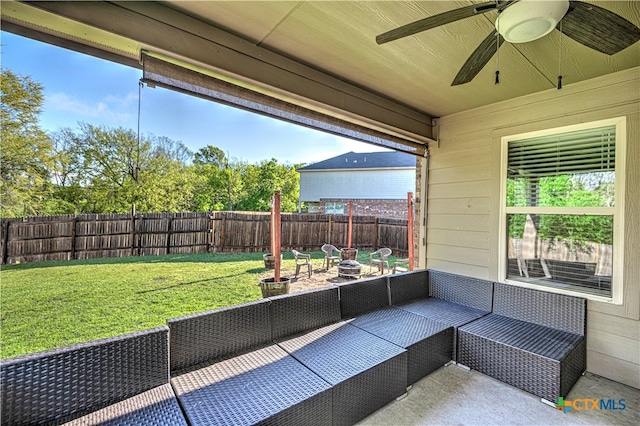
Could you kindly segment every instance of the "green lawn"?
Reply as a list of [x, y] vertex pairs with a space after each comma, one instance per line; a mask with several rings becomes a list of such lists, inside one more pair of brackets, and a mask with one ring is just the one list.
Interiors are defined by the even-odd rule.
[[236, 255], [214, 254], [157, 256], [32, 263], [15, 265], [3, 265], [0, 275], [0, 332], [0, 357], [5, 358], [162, 325], [169, 318], [249, 301], [261, 298], [258, 275], [265, 272], [261, 253]]
[[[247, 254], [198, 254], [40, 262], [14, 265], [3, 265], [0, 271], [0, 359], [165, 325], [166, 319], [259, 299], [263, 296], [258, 285], [260, 275], [266, 273], [261, 253]], [[284, 253], [283, 268], [295, 269], [292, 253]], [[370, 252], [360, 252], [357, 259], [362, 263], [368, 263]], [[312, 258], [320, 265], [323, 258], [322, 251], [312, 253]]]

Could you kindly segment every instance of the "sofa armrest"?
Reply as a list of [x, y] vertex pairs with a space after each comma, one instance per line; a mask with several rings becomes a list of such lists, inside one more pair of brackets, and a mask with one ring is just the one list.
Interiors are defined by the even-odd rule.
[[33, 354], [0, 361], [0, 367], [2, 424], [36, 424], [51, 423], [76, 418], [168, 383], [168, 327], [162, 327]]

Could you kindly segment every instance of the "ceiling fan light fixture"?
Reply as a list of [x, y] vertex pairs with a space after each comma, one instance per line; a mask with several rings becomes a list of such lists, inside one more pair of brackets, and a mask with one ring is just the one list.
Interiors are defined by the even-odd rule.
[[552, 31], [562, 19], [567, 12], [569, 7], [569, 0], [563, 0], [543, 1], [537, 0], [522, 0], [513, 4], [504, 10], [498, 17], [496, 21], [496, 28], [506, 41], [513, 43], [523, 43], [533, 41], [546, 35]]

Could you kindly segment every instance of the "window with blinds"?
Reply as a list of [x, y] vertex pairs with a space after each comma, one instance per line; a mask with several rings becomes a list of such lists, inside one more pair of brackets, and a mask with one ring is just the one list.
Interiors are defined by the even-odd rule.
[[615, 166], [621, 163], [616, 157], [619, 150], [620, 124], [613, 123], [604, 125], [585, 125], [576, 130], [503, 140], [506, 154], [503, 215], [506, 233], [504, 276], [507, 280], [538, 286], [552, 287], [557, 290], [596, 296], [610, 301], [614, 299], [614, 287], [620, 271], [615, 268], [620, 245], [616, 240], [622, 237], [613, 225], [620, 219], [622, 209], [616, 207], [620, 202], [619, 170]]
[[[550, 207], [554, 206], [611, 207], [614, 200], [615, 164], [615, 151], [616, 129], [614, 125], [598, 128], [509, 142], [507, 171], [508, 181], [508, 191], [507, 206], [531, 206]], [[582, 196], [581, 200], [574, 199], [572, 191], [586, 191], [603, 196]]]

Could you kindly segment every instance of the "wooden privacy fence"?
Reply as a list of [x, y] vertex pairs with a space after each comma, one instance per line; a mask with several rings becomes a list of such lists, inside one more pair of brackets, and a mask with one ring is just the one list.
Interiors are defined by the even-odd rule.
[[[0, 250], [2, 263], [31, 262], [50, 260], [62, 260], [188, 253], [227, 252], [269, 252], [270, 219], [268, 213], [236, 212], [215, 212], [211, 213], [144, 213], [133, 216], [129, 214], [91, 214], [2, 219], [1, 226]], [[347, 245], [348, 216], [282, 213], [282, 250], [318, 251], [325, 242], [341, 248]], [[373, 250], [384, 246], [392, 249], [394, 256], [407, 256], [407, 220], [385, 219], [366, 216], [353, 216], [352, 246], [361, 250]]]

